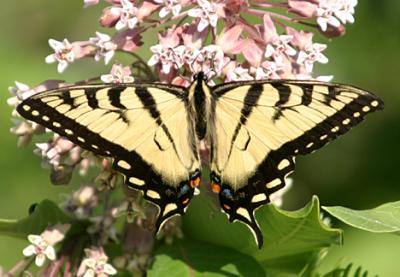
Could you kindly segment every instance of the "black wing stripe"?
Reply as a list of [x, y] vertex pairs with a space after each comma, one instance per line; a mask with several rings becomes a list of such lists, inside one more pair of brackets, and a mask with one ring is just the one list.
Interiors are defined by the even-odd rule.
[[325, 95], [325, 104], [329, 106], [332, 100], [336, 100], [336, 96], [340, 93], [340, 91], [337, 87], [333, 86], [328, 86], [328, 94]]
[[99, 104], [97, 99], [96, 96], [96, 92], [99, 90], [96, 88], [92, 88], [94, 89], [85, 89], [85, 94], [88, 102], [88, 106], [92, 108], [92, 109], [96, 109], [99, 108]]
[[113, 106], [120, 109], [127, 109], [127, 107], [121, 103], [121, 93], [127, 88], [125, 87], [112, 87], [108, 90], [107, 94], [110, 101]]
[[308, 106], [312, 101], [312, 95], [314, 86], [312, 85], [304, 85], [302, 86], [303, 92], [302, 98], [301, 100], [301, 104], [305, 106]]
[[279, 98], [279, 99], [275, 104], [275, 106], [282, 106], [288, 102], [290, 95], [292, 92], [290, 87], [289, 86], [282, 83], [280, 83], [274, 82], [276, 83], [271, 83], [271, 84], [274, 88], [278, 90]]
[[73, 108], [76, 108], [76, 106], [74, 98], [71, 97], [71, 94], [69, 90], [65, 90], [67, 91], [64, 91], [63, 95], [63, 99], [64, 103], [69, 105]]

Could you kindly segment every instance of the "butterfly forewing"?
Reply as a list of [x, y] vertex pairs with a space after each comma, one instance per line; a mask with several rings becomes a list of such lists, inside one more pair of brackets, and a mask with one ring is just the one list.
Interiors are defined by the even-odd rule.
[[200, 168], [196, 139], [193, 133], [193, 124], [187, 111], [187, 94], [185, 90], [174, 87], [159, 85], [132, 85], [97, 85], [69, 87], [40, 93], [25, 100], [18, 107], [18, 111], [23, 117], [36, 122], [71, 140], [78, 145], [97, 154], [114, 158], [114, 167], [125, 176], [126, 184], [131, 187], [143, 191], [145, 198], [159, 206], [160, 212], [156, 224], [157, 231], [165, 220], [172, 216], [183, 213], [193, 195], [194, 189], [191, 180], [193, 176], [197, 179]]
[[212, 107], [216, 108], [211, 111], [210, 126], [215, 129], [210, 131], [212, 153], [211, 160], [212, 181], [219, 195], [222, 208], [228, 214], [230, 221], [239, 220], [248, 225], [256, 237], [257, 243], [261, 248], [262, 242], [262, 235], [254, 216], [255, 209], [268, 202], [270, 194], [285, 186], [285, 177], [294, 170], [294, 157], [299, 154], [305, 154], [315, 151], [339, 135], [344, 133], [361, 121], [367, 113], [383, 108], [383, 102], [375, 96], [367, 92], [353, 87], [313, 81], [284, 81], [253, 81], [224, 84], [214, 87], [212, 91]]

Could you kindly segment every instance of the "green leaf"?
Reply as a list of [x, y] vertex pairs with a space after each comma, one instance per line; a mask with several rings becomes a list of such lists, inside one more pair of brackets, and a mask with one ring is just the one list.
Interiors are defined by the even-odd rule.
[[153, 263], [149, 271], [147, 272], [149, 277], [167, 276], [171, 277], [190, 276], [204, 276], [208, 277], [227, 276], [250, 276], [254, 277], [261, 276], [265, 276], [263, 269], [254, 258], [229, 248], [223, 247], [200, 241], [186, 239], [186, 240], [177, 241], [170, 245], [161, 245], [156, 250]]
[[323, 210], [347, 224], [353, 227], [367, 231], [378, 233], [394, 233], [398, 235], [400, 234], [400, 201], [396, 201], [398, 202], [393, 202], [384, 204], [375, 208], [367, 210], [354, 210], [347, 208], [339, 206], [327, 207], [322, 207]]
[[291, 212], [279, 209], [272, 205], [266, 205], [257, 210], [256, 216], [264, 236], [264, 246], [260, 251], [256, 245], [250, 231], [240, 222], [230, 223], [223, 213], [219, 211], [217, 200], [211, 205], [207, 192], [203, 192], [201, 196], [194, 199], [185, 217], [183, 217], [185, 235], [190, 238], [209, 242], [213, 244], [231, 248], [254, 257], [261, 264], [268, 274], [283, 273], [299, 273], [312, 258], [317, 251], [334, 243], [339, 244], [343, 241], [341, 230], [329, 228], [320, 222], [319, 203], [318, 199], [315, 195], [311, 202], [300, 210]]
[[51, 201], [47, 200], [43, 200], [40, 204], [37, 205], [32, 213], [27, 217], [23, 219], [19, 220], [12, 220], [0, 219], [0, 235], [6, 235], [15, 237], [26, 238], [30, 234], [39, 234], [43, 232], [46, 228], [52, 225], [59, 223], [71, 223], [74, 219], [63, 212], [56, 204]]

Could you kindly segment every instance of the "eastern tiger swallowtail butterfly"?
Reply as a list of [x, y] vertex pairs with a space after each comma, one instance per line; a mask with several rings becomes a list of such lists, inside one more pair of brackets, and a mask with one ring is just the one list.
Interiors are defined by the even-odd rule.
[[254, 235], [259, 248], [263, 243], [263, 236], [255, 218], [255, 210], [268, 202], [271, 194], [284, 187], [286, 176], [294, 170], [294, 157], [315, 151], [362, 121], [366, 114], [383, 108], [383, 102], [373, 94], [351, 86], [314, 81], [280, 80], [245, 81], [226, 83], [211, 87], [207, 85], [204, 74], [200, 72], [188, 88], [159, 83], [106, 84], [73, 86], [42, 92], [23, 101], [17, 109], [22, 116], [40, 124], [67, 138], [76, 144], [99, 155], [114, 158], [113, 167], [124, 175], [127, 186], [143, 192], [144, 198], [158, 206], [159, 212], [156, 222], [156, 233], [167, 219], [184, 213], [200, 182], [201, 168], [199, 153], [199, 142], [205, 138], [210, 148], [211, 190], [218, 194], [221, 207], [231, 221], [237, 220], [247, 225]]

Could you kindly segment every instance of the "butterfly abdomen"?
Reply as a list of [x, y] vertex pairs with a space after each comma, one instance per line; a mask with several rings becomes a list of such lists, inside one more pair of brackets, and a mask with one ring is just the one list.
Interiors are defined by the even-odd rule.
[[205, 79], [204, 75], [201, 71], [196, 77], [195, 81], [194, 81], [189, 89], [189, 99], [191, 106], [192, 112], [194, 113], [194, 117], [196, 134], [199, 140], [203, 139], [206, 135], [207, 129], [207, 118], [209, 107], [208, 103], [209, 103], [208, 99], [210, 96], [210, 91]]

